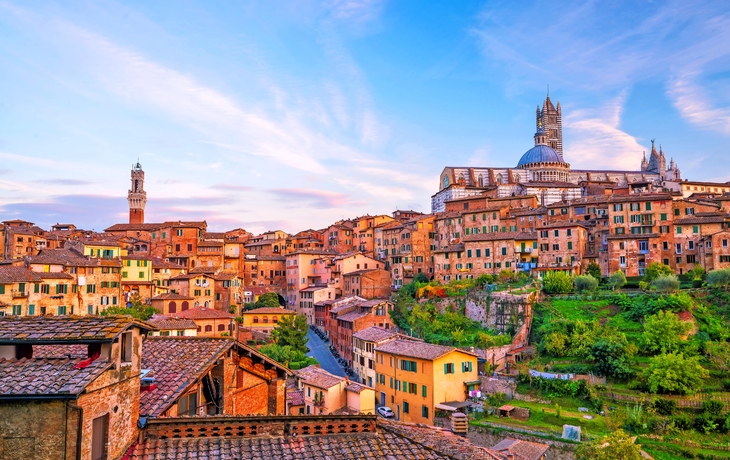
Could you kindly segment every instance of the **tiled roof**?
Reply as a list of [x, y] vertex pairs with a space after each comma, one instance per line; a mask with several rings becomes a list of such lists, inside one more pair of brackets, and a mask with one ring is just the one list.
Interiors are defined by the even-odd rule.
[[214, 275], [213, 278], [220, 281], [227, 280], [232, 280], [236, 278], [238, 276], [237, 273], [228, 271], [223, 271]]
[[370, 388], [366, 386], [355, 382], [351, 382], [344, 388], [348, 391], [350, 391], [356, 393], [360, 393], [364, 390]]
[[304, 405], [304, 394], [303, 390], [293, 390], [287, 392], [287, 401], [290, 406], [299, 406]]
[[64, 396], [71, 396], [80, 394], [86, 386], [108, 368], [112, 363], [99, 360], [94, 361], [88, 366], [82, 369], [74, 368], [83, 359], [79, 358], [69, 359], [28, 359], [24, 358], [19, 360], [14, 359], [8, 360], [0, 358], [0, 398], [5, 397]]
[[224, 242], [220, 241], [199, 241], [197, 244], [198, 247], [223, 247]]
[[142, 359], [142, 368], [151, 370], [155, 381], [156, 389], [140, 393], [140, 415], [155, 417], [162, 415], [177, 399], [211, 367], [215, 364], [216, 360], [232, 346], [234, 342], [230, 339], [218, 338], [190, 337], [149, 337], [143, 342]]
[[219, 310], [212, 308], [200, 307], [196, 307], [185, 311], [178, 312], [173, 315], [177, 318], [202, 319], [227, 318], [235, 318], [235, 315]]
[[40, 264], [72, 266], [95, 266], [99, 265], [98, 259], [87, 258], [87, 257], [72, 249], [67, 249], [44, 249], [35, 256], [30, 257], [30, 264]]
[[296, 312], [281, 307], [275, 308], [277, 307], [262, 307], [254, 309], [245, 311], [244, 310], [243, 314], [296, 314]]
[[36, 273], [22, 266], [0, 266], [0, 284], [8, 284], [20, 282], [38, 282], [42, 281], [41, 277]]
[[0, 343], [16, 343], [20, 342], [35, 343], [55, 343], [72, 342], [81, 343], [99, 341], [111, 341], [119, 334], [133, 325], [149, 330], [155, 330], [154, 326], [135, 320], [129, 316], [108, 316], [104, 317], [88, 316], [40, 317], [0, 317]]
[[88, 358], [88, 345], [84, 344], [70, 344], [66, 345], [62, 344], [56, 344], [52, 345], [33, 345], [33, 358], [37, 359], [42, 358]]
[[309, 366], [295, 372], [295, 373], [304, 383], [322, 389], [328, 389], [344, 381], [344, 378], [333, 375], [325, 370], [315, 366]]
[[39, 272], [37, 273], [39, 277], [45, 280], [46, 279], [62, 279], [73, 280], [74, 278], [71, 274], [64, 272], [59, 272]]
[[537, 240], [537, 233], [531, 232], [491, 232], [489, 233], [482, 233], [474, 235], [470, 235], [463, 237], [464, 241], [470, 242], [487, 241], [523, 240]]
[[215, 272], [219, 270], [219, 266], [199, 266], [197, 267], [191, 268], [189, 272], [191, 274], [212, 274], [217, 273]]
[[548, 450], [550, 446], [546, 444], [532, 442], [511, 438], [506, 438], [490, 449], [499, 452], [514, 455], [516, 460], [540, 460]]
[[384, 269], [373, 268], [372, 269], [368, 269], [358, 270], [346, 273], [343, 273], [343, 276], [347, 276], [362, 275], [370, 273], [376, 271], [380, 271]]
[[411, 357], [420, 359], [433, 360], [453, 351], [458, 351], [469, 354], [468, 352], [451, 347], [399, 339], [377, 346], [375, 349], [376, 351], [401, 356]]
[[150, 299], [153, 300], [161, 300], [159, 299], [166, 300], [192, 300], [195, 298], [191, 297], [182, 295], [175, 293], [166, 293], [164, 294], [160, 294], [155, 296]]
[[353, 338], [360, 339], [365, 341], [376, 342], [382, 341], [398, 335], [397, 333], [392, 330], [388, 330], [377, 326], [372, 326], [365, 329], [359, 331], [353, 334]]
[[699, 216], [676, 219], [672, 222], [676, 225], [706, 224], [715, 223], [722, 223], [727, 222], [730, 218], [723, 216]]
[[160, 228], [163, 224], [155, 223], [144, 223], [140, 224], [116, 224], [112, 226], [105, 229], [105, 232], [126, 231], [154, 231]]
[[463, 243], [459, 243], [457, 244], [449, 245], [445, 247], [443, 247], [433, 251], [435, 253], [456, 252], [460, 252], [464, 251], [464, 245]]
[[352, 322], [358, 319], [369, 316], [369, 312], [361, 312], [354, 311], [339, 315], [338, 314], [337, 319], [340, 320], [350, 322]]
[[160, 330], [171, 330], [194, 329], [198, 329], [194, 321], [190, 319], [171, 318], [166, 316], [160, 315], [154, 315], [148, 322], [156, 327]]
[[473, 445], [467, 440], [447, 432], [430, 433], [430, 440], [426, 434], [407, 437], [390, 429], [384, 429], [377, 433], [368, 433], [304, 436], [269, 436], [186, 438], [150, 439], [135, 446], [129, 458], [133, 460], [180, 460], [192, 458], [202, 459], [223, 458], [233, 458], [241, 460], [323, 460], [333, 458], [343, 459], [384, 460], [416, 459], [423, 460], [460, 460], [507, 459], [497, 454], [487, 454], [488, 450]]
[[152, 258], [152, 267], [155, 268], [165, 268], [182, 269], [187, 268], [183, 266], [160, 258]]

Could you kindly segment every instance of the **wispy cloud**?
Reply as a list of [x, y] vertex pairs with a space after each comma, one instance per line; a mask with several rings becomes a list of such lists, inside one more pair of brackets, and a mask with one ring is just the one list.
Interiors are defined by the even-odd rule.
[[83, 186], [93, 184], [93, 182], [91, 181], [77, 179], [63, 178], [47, 178], [31, 181], [35, 183], [46, 185], [76, 186]]
[[349, 197], [343, 193], [331, 192], [319, 190], [295, 189], [273, 189], [268, 191], [280, 202], [285, 203], [290, 207], [296, 207], [304, 205], [319, 208], [340, 208], [346, 206], [349, 201]]
[[575, 169], [594, 169], [599, 168], [612, 169], [639, 170], [642, 150], [645, 150], [634, 137], [620, 129], [622, 112], [627, 93], [625, 91], [601, 108], [593, 109], [574, 110], [564, 118], [564, 125], [567, 129], [569, 142], [565, 147], [565, 156]]
[[214, 189], [230, 191], [235, 191], [242, 192], [255, 190], [255, 188], [250, 186], [242, 185], [230, 184], [220, 183], [211, 186], [210, 188]]

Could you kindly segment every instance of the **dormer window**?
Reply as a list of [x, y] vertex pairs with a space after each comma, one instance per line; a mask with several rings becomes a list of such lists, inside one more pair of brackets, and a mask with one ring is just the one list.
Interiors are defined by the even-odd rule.
[[130, 331], [123, 333], [121, 337], [121, 359], [122, 363], [132, 363], [133, 347], [133, 333]]

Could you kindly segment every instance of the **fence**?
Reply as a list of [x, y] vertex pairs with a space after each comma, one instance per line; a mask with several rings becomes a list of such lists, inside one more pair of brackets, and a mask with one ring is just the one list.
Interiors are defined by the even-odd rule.
[[723, 402], [726, 407], [730, 406], [730, 394], [724, 393], [700, 393], [690, 396], [664, 395], [655, 395], [639, 396], [610, 392], [600, 392], [599, 394], [602, 398], [619, 402], [638, 403], [642, 403], [655, 397], [676, 401], [677, 407], [688, 408], [701, 408], [703, 402], [713, 400]]

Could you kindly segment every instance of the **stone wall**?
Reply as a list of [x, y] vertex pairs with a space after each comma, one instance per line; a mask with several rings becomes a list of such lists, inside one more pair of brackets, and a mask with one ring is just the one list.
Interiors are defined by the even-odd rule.
[[545, 460], [573, 460], [576, 458], [574, 452], [577, 446], [575, 444], [552, 440], [545, 439], [537, 436], [531, 436], [527, 434], [501, 431], [497, 432], [489, 428], [470, 426], [467, 438], [474, 444], [479, 446], [491, 448], [507, 437], [551, 445], [545, 456]]
[[26, 460], [76, 458], [78, 422], [78, 412], [62, 401], [22, 401], [17, 402], [0, 402], [0, 459]]

